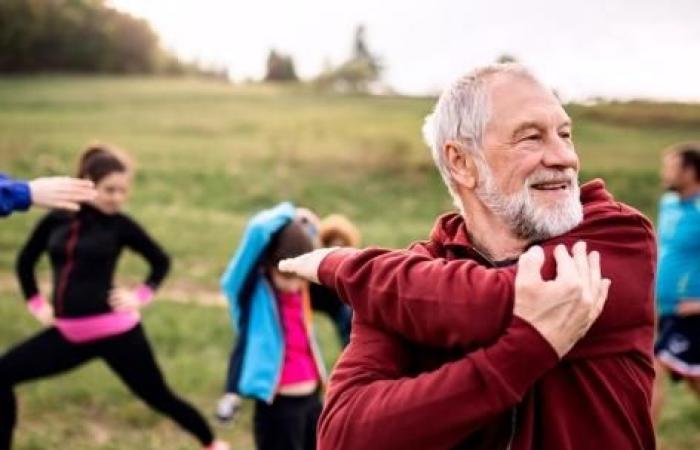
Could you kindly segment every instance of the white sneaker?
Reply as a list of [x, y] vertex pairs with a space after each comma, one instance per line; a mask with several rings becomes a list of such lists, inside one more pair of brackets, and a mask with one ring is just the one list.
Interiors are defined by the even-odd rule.
[[223, 422], [228, 422], [235, 418], [240, 409], [241, 403], [241, 399], [237, 394], [228, 393], [221, 397], [217, 404], [215, 415], [217, 419]]

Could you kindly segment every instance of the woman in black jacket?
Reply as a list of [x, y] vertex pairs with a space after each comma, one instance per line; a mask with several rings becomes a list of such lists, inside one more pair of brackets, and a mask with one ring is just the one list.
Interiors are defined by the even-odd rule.
[[[169, 269], [169, 258], [157, 243], [130, 217], [120, 212], [128, 196], [131, 174], [125, 159], [107, 146], [93, 146], [86, 150], [80, 160], [78, 177], [93, 180], [98, 193], [96, 198], [76, 213], [51, 212], [41, 220], [20, 253], [17, 262], [17, 275], [30, 312], [48, 328], [11, 349], [0, 358], [0, 449], [9, 449], [16, 420], [16, 402], [12, 387], [22, 382], [49, 376], [70, 370], [94, 358], [102, 358], [132, 392], [153, 408], [167, 415], [197, 438], [204, 448], [220, 450], [229, 448], [225, 443], [215, 440], [210, 428], [202, 416], [190, 405], [178, 397], [168, 388], [140, 322], [139, 309], [149, 303]], [[127, 247], [144, 257], [151, 269], [144, 283], [135, 289], [113, 288], [113, 277], [120, 254]], [[47, 301], [39, 291], [34, 273], [36, 264], [44, 252], [48, 253], [53, 275], [53, 293], [51, 301]]]

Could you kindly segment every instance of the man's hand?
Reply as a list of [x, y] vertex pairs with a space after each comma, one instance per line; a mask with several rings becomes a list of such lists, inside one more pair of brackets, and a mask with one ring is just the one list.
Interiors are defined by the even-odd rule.
[[551, 281], [543, 281], [540, 272], [545, 259], [542, 247], [534, 246], [520, 257], [515, 282], [515, 295], [514, 314], [528, 322], [550, 343], [561, 359], [589, 329], [601, 313], [610, 287], [610, 280], [601, 278], [600, 259], [598, 252], [586, 253], [586, 244], [580, 241], [573, 246], [573, 258], [562, 244], [557, 246], [554, 252], [557, 268], [557, 278]]
[[109, 303], [111, 307], [114, 311], [136, 311], [143, 305], [134, 291], [122, 288], [115, 288], [110, 292]]
[[96, 195], [93, 182], [89, 180], [64, 177], [46, 177], [33, 180], [28, 183], [31, 194], [31, 198], [32, 204], [47, 208], [64, 209], [73, 211], [77, 211], [80, 207], [79, 203], [92, 200]]
[[321, 249], [318, 249], [300, 256], [279, 261], [278, 268], [281, 272], [290, 273], [315, 283], [319, 283], [318, 275], [318, 271], [323, 259], [337, 248], [325, 248]]
[[678, 305], [676, 310], [678, 315], [683, 316], [687, 316], [696, 315], [700, 314], [700, 300], [686, 300], [681, 301]]

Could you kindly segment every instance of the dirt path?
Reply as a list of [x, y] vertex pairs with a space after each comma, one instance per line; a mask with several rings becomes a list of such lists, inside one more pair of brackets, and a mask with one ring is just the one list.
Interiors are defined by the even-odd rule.
[[[162, 289], [158, 291], [157, 298], [165, 301], [169, 301], [186, 304], [193, 304], [217, 307], [226, 307], [226, 301], [224, 297], [220, 292], [198, 285], [191, 283], [174, 280], [167, 281]], [[18, 289], [16, 279], [8, 274], [0, 274], [0, 291], [12, 291]], [[44, 292], [50, 292], [50, 286], [48, 282], [42, 282], [40, 289]]]

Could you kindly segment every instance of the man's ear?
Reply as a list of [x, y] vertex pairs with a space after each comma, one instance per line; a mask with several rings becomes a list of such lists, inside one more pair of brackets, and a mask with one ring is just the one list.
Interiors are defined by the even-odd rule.
[[444, 145], [443, 150], [448, 169], [453, 179], [458, 185], [470, 190], [474, 189], [479, 185], [478, 172], [472, 156], [462, 144], [453, 141], [449, 141]]

